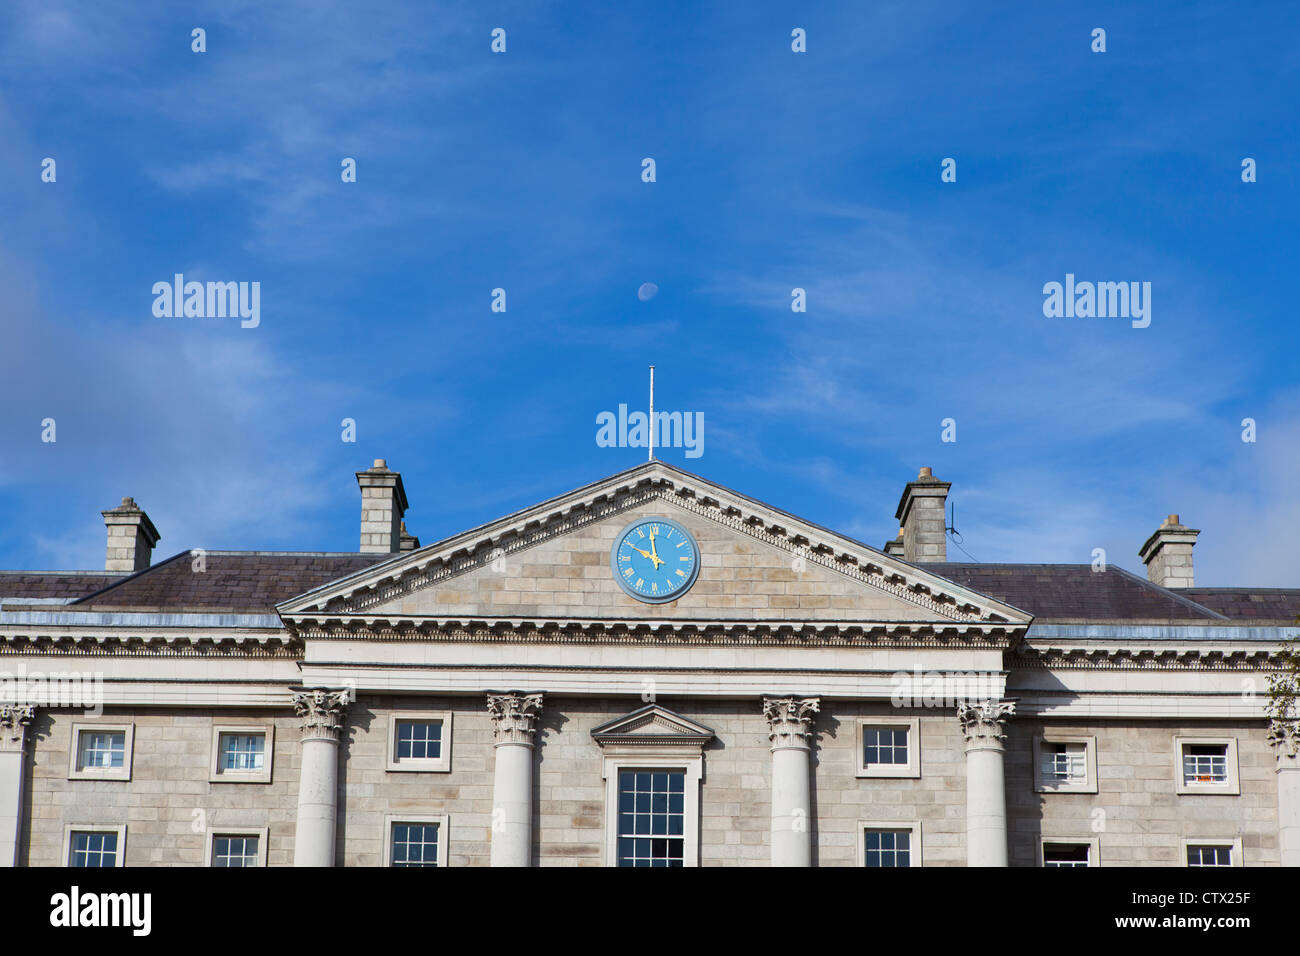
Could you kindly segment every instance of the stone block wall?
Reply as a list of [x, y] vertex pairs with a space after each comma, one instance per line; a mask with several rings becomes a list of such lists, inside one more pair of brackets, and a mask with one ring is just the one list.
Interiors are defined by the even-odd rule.
[[[207, 711], [105, 708], [101, 718], [85, 718], [82, 711], [40, 709], [28, 732], [28, 762], [24, 803], [27, 824], [19, 860], [26, 866], [62, 866], [64, 832], [66, 825], [126, 826], [126, 865], [206, 866], [206, 828], [268, 829], [267, 862], [271, 866], [292, 864], [301, 747], [298, 721], [287, 709], [281, 715], [258, 711]], [[214, 723], [275, 726], [271, 783], [210, 783]], [[134, 724], [131, 780], [68, 780], [73, 723]]]
[[[1039, 841], [1044, 838], [1079, 839], [1099, 838], [1100, 861], [1103, 866], [1183, 866], [1181, 839], [1242, 840], [1243, 863], [1247, 866], [1279, 866], [1275, 757], [1265, 738], [1264, 723], [1151, 721], [1131, 722], [1105, 721], [1075, 722], [1047, 721], [1018, 717], [1007, 723], [1007, 776], [1009, 849], [1011, 866], [1037, 865]], [[1046, 727], [1059, 734], [1097, 737], [1097, 794], [1035, 793], [1031, 742]], [[1241, 794], [1178, 794], [1174, 742], [1175, 736], [1236, 737]]]

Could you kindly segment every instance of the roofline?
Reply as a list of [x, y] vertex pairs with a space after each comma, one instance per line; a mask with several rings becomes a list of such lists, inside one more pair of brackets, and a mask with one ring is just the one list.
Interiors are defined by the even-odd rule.
[[1180, 594], [1174, 589], [1165, 588], [1138, 576], [1117, 565], [1109, 565], [1108, 570], [1112, 568], [1133, 580], [1151, 589], [1173, 598], [1178, 602], [1192, 609], [1200, 610], [1210, 615], [1212, 619], [1223, 620], [1231, 620], [1228, 616], [1215, 611]]
[[102, 594], [124, 583], [132, 581], [153, 570], [192, 553], [187, 550], [178, 553], [146, 568], [129, 574], [96, 591], [77, 599], [74, 603], [80, 603]]
[[[1021, 615], [1025, 620], [1018, 625], [1023, 626], [1035, 618], [1032, 613], [968, 586], [884, 552], [866, 543], [736, 491], [729, 487], [666, 462], [652, 459], [512, 513], [484, 523], [455, 535], [423, 546], [416, 551], [395, 553], [389, 561], [407, 560], [414, 554], [450, 549], [463, 540], [481, 539], [487, 529], [494, 526], [513, 524], [530, 512], [543, 512], [568, 500], [581, 500], [589, 496], [595, 489], [660, 469], [688, 483], [693, 482], [712, 487], [749, 505], [769, 512], [776, 516], [877, 555], [887, 563], [894, 562], [916, 570], [919, 574], [938, 578], [957, 591], [982, 599], [989, 607], [1003, 608]], [[286, 605], [308, 600], [314, 594], [329, 589], [345, 590], [352, 580], [378, 572], [385, 561], [319, 586], [278, 603], [275, 609], [283, 614]]]

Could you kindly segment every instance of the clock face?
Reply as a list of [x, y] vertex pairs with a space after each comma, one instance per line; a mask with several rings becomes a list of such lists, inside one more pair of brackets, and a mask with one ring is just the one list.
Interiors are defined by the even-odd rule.
[[638, 519], [626, 527], [617, 537], [611, 552], [611, 567], [615, 578], [623, 589], [634, 598], [647, 603], [664, 603], [681, 597], [694, 584], [699, 568], [699, 550], [694, 538], [679, 524], [669, 519], [653, 517]]

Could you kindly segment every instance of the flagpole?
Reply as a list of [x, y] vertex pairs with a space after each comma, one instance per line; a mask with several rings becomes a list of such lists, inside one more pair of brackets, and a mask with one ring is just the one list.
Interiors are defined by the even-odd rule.
[[650, 374], [649, 415], [649, 420], [648, 461], [654, 461], [655, 433], [654, 402], [654, 365], [649, 366]]

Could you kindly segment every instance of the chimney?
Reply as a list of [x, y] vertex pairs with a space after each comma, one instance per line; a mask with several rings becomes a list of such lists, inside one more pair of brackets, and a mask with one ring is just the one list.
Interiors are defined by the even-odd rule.
[[898, 536], [894, 539], [887, 541], [884, 546], [884, 553], [887, 555], [894, 555], [902, 557], [904, 553], [903, 533], [903, 529], [900, 527]]
[[120, 507], [101, 512], [107, 528], [107, 546], [105, 571], [132, 573], [150, 567], [152, 551], [160, 536], [147, 514], [139, 508], [131, 497], [123, 497]]
[[1138, 553], [1146, 565], [1149, 580], [1163, 588], [1193, 588], [1193, 548], [1200, 531], [1181, 525], [1178, 514], [1170, 514], [1165, 521], [1147, 540]]
[[917, 479], [907, 484], [900, 500], [896, 513], [901, 525], [902, 553], [904, 560], [914, 563], [946, 562], [946, 497], [952, 483], [941, 481], [934, 477], [930, 467], [922, 467]]
[[420, 546], [420, 542], [418, 536], [409, 535], [404, 522], [402, 520], [400, 530], [400, 552], [407, 552], [417, 550]]
[[365, 553], [396, 553], [401, 549], [402, 519], [408, 504], [400, 474], [388, 469], [384, 459], [377, 459], [369, 470], [355, 473], [362, 496], [362, 506], [360, 536], [360, 552]]

